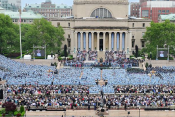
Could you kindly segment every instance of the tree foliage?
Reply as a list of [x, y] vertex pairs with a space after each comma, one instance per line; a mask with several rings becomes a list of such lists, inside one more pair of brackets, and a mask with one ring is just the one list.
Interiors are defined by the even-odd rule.
[[[37, 46], [42, 46], [46, 45], [47, 49], [48, 53], [49, 52], [53, 51], [54, 53], [58, 51], [58, 49], [60, 49], [62, 42], [64, 39], [64, 31], [60, 25], [58, 28], [57, 28], [52, 25], [50, 21], [49, 23], [46, 19], [36, 19], [38, 20], [34, 20], [33, 24], [29, 25], [23, 25], [23, 29], [25, 30], [22, 30], [25, 43], [25, 47], [27, 48], [31, 48], [33, 45], [33, 44]], [[26, 31], [27, 29], [27, 33]]]
[[[50, 54], [52, 50], [55, 54], [60, 48], [64, 39], [64, 31], [61, 26], [57, 27], [54, 27], [50, 22], [45, 19], [37, 19], [31, 24], [21, 24], [21, 31], [22, 47], [24, 54], [26, 51], [27, 50], [32, 51], [33, 44], [36, 46], [44, 46], [46, 45], [48, 55], [49, 54]], [[9, 53], [13, 52], [19, 53], [20, 51], [20, 44], [19, 25], [13, 23], [11, 18], [9, 16], [2, 14], [0, 14], [0, 54], [5, 53]]]
[[16, 47], [20, 47], [18, 46], [17, 46], [19, 35], [18, 36], [19, 32], [19, 26], [17, 24], [13, 24], [13, 23], [10, 17], [6, 15], [2, 14], [0, 14], [0, 51], [1, 55], [3, 53], [7, 53], [7, 51], [14, 51]]
[[175, 41], [175, 24], [170, 22], [169, 20], [164, 21], [166, 22], [161, 23], [157, 23], [151, 22], [150, 27], [147, 27], [147, 30], [143, 38], [145, 39], [146, 43], [146, 48], [143, 49], [143, 52], [152, 53], [152, 58], [156, 58], [157, 49], [156, 49], [158, 44], [159, 48], [163, 48], [165, 44], [169, 45], [170, 47], [170, 53], [174, 53]]

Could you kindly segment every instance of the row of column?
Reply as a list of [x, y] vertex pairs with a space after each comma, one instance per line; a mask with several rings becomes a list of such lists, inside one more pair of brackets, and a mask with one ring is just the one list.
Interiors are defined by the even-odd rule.
[[[100, 33], [103, 33], [103, 51], [106, 51], [106, 33], [109, 33], [109, 44], [108, 49], [109, 51], [113, 50], [115, 51], [120, 50], [118, 51], [126, 50], [127, 46], [128, 46], [127, 43], [130, 43], [128, 39], [128, 32], [75, 32], [75, 44], [74, 48], [75, 50], [80, 49], [81, 51], [84, 50], [88, 51], [90, 48], [92, 51], [95, 50], [99, 51], [100, 50], [99, 46], [100, 40]], [[97, 33], [97, 45], [95, 46], [94, 45], [94, 33]], [[96, 47], [96, 49], [94, 48], [95, 47]]]

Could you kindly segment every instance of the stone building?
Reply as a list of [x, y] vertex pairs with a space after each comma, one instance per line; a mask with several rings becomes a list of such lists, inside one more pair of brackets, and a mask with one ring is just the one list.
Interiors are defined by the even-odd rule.
[[63, 17], [67, 17], [72, 16], [72, 8], [71, 6], [63, 5], [65, 4], [57, 5], [52, 3], [51, 0], [46, 0], [46, 1], [40, 4], [26, 4], [26, 5], [23, 10], [25, 12], [27, 12], [29, 10], [35, 11], [34, 12], [42, 15], [48, 19], [55, 18]]
[[4, 8], [6, 10], [12, 10], [10, 11], [16, 12], [20, 9], [21, 5], [21, 0], [0, 0], [0, 7]]
[[143, 48], [145, 45], [143, 38], [143, 36], [146, 30], [146, 27], [150, 26], [150, 20], [146, 20], [141, 18], [137, 19], [129, 19], [128, 16], [128, 4], [129, 6], [128, 0], [110, 0], [112, 1], [106, 0], [74, 0], [73, 9], [74, 18], [58, 19], [52, 19], [52, 23], [55, 27], [62, 26], [65, 32], [65, 40], [62, 47], [66, 44], [68, 47], [69, 51], [70, 49], [70, 53], [76, 57], [77, 51], [89, 51], [89, 50], [98, 52], [98, 59], [102, 57], [103, 58], [105, 59], [105, 52], [113, 50], [114, 51], [122, 51], [126, 53], [127, 57], [129, 57], [135, 49], [135, 45], [138, 45], [139, 49]]

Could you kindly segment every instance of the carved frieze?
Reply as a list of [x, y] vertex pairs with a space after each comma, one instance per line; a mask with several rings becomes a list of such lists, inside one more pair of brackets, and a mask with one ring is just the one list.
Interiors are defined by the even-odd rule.
[[118, 4], [129, 5], [129, 4], [128, 0], [74, 0], [74, 4], [78, 5], [81, 4]]

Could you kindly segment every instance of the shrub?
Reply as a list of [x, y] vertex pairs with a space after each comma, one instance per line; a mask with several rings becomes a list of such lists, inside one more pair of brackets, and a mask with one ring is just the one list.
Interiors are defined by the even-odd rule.
[[145, 65], [146, 69], [148, 67], [148, 63], [146, 63]]
[[4, 107], [6, 112], [9, 113], [10, 112], [14, 112], [16, 109], [16, 105], [15, 104], [10, 102], [7, 102], [3, 104], [2, 107]]
[[20, 113], [22, 112], [18, 111], [15, 111], [14, 114], [15, 116]]
[[21, 116], [24, 116], [25, 114], [25, 112], [23, 112], [22, 111]]
[[58, 64], [55, 62], [54, 61], [54, 65], [56, 68]]
[[59, 56], [58, 60], [62, 60], [61, 56], [60, 58]]
[[21, 105], [20, 110], [21, 113], [24, 112], [24, 106], [22, 106]]
[[0, 114], [4, 114], [5, 112], [5, 108], [3, 108], [0, 110]]
[[15, 116], [20, 117], [22, 115], [19, 113]]

